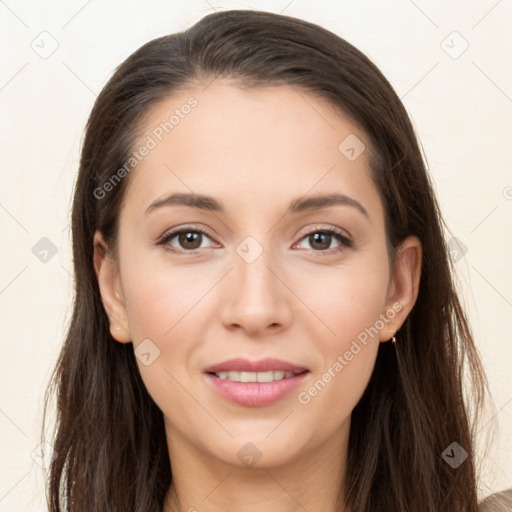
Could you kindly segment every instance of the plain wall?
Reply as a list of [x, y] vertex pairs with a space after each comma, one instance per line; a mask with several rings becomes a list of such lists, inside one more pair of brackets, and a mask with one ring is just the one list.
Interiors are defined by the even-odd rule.
[[[480, 431], [482, 440], [498, 424], [497, 438], [486, 461], [483, 495], [512, 486], [512, 343], [510, 322], [512, 317], [511, 241], [512, 197], [511, 147], [512, 73], [510, 65], [512, 1], [356, 1], [301, 0], [226, 2], [152, 0], [145, 2], [84, 0], [36, 2], [7, 0], [0, 3], [0, 162], [2, 185], [0, 191], [1, 258], [0, 275], [1, 346], [0, 369], [0, 511], [44, 511], [43, 471], [31, 457], [39, 443], [43, 394], [69, 321], [72, 292], [72, 272], [69, 222], [71, 200], [85, 121], [96, 97], [115, 67], [147, 40], [189, 27], [215, 7], [230, 8], [250, 7], [295, 16], [324, 26], [351, 42], [378, 65], [403, 100], [419, 135], [447, 224], [467, 250], [456, 266], [474, 332], [488, 375], [497, 409]], [[33, 253], [54, 246], [45, 263]]]

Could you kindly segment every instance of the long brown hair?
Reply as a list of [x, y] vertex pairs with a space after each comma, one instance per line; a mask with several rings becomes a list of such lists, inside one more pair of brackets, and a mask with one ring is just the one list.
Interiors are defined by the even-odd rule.
[[[172, 478], [162, 413], [148, 394], [140, 376], [131, 344], [117, 343], [110, 335], [108, 318], [102, 304], [93, 263], [93, 234], [99, 228], [112, 252], [116, 246], [120, 205], [129, 175], [102, 197], [96, 192], [127, 162], [147, 111], [165, 97], [192, 84], [206, 83], [216, 77], [230, 77], [249, 87], [287, 84], [303, 92], [318, 95], [351, 118], [367, 135], [373, 149], [369, 168], [384, 205], [387, 241], [392, 253], [409, 234], [418, 236], [423, 246], [422, 274], [417, 302], [397, 335], [397, 345], [381, 342], [374, 371], [366, 391], [352, 413], [346, 481], [340, 483], [354, 512], [478, 512], [475, 428], [487, 391], [487, 383], [465, 314], [458, 298], [444, 232], [445, 227], [411, 122], [401, 101], [381, 72], [366, 56], [342, 38], [314, 24], [295, 18], [266, 12], [232, 10], [207, 15], [188, 30], [152, 40], [137, 50], [120, 65], [99, 95], [88, 120], [72, 207], [72, 239], [75, 282], [73, 312], [66, 338], [45, 397], [45, 418], [52, 395], [57, 396], [57, 413], [53, 443], [56, 455], [48, 474], [48, 501], [50, 511], [96, 512], [117, 511], [160, 512]], [[468, 453], [467, 459], [454, 470], [442, 454], [454, 441]]]

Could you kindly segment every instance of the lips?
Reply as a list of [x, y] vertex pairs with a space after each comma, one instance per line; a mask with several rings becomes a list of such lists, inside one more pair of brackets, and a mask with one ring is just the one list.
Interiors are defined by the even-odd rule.
[[307, 368], [282, 360], [269, 358], [258, 361], [252, 361], [239, 358], [230, 360], [205, 368], [204, 372], [206, 381], [220, 396], [235, 404], [250, 407], [262, 407], [279, 401], [288, 395], [304, 382], [310, 372]]

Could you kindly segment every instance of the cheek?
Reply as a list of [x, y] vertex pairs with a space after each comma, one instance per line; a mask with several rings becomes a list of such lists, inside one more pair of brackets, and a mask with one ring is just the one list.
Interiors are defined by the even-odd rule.
[[[348, 417], [365, 390], [372, 373], [379, 346], [379, 330], [382, 326], [381, 316], [385, 311], [388, 276], [386, 267], [375, 261], [371, 264], [369, 260], [367, 265], [341, 268], [335, 273], [318, 274], [315, 279], [309, 280], [302, 292], [311, 304], [317, 320], [309, 323], [309, 338], [314, 341], [315, 348], [321, 356], [322, 363], [315, 374], [313, 381], [299, 391], [297, 401], [307, 411], [312, 421], [320, 415], [324, 418], [325, 423], [322, 428], [333, 429]], [[324, 411], [331, 411], [327, 416]]]
[[152, 398], [159, 404], [159, 390], [168, 390], [172, 379], [168, 372], [174, 374], [174, 368], [170, 366], [169, 361], [177, 360], [181, 361], [187, 357], [186, 351], [192, 350], [192, 343], [183, 343], [183, 336], [176, 336], [194, 310], [194, 305], [197, 301], [197, 295], [180, 272], [160, 268], [145, 261], [134, 251], [125, 251], [122, 263], [122, 280], [128, 326], [136, 356], [141, 353], [149, 353], [150, 357], [138, 357], [137, 362], [141, 376]]
[[310, 429], [318, 435], [327, 432], [332, 432], [348, 419], [366, 389], [373, 370], [380, 344], [376, 323], [382, 311], [383, 299], [384, 295], [379, 287], [365, 287], [346, 279], [339, 287], [334, 287], [331, 299], [325, 295], [317, 297], [324, 302], [320, 303], [319, 314], [323, 322], [329, 326], [329, 333], [324, 326], [319, 326], [316, 335], [314, 329], [310, 333], [310, 337], [314, 342], [314, 348], [321, 356], [321, 363], [308, 383], [298, 391], [296, 399]]
[[[184, 389], [190, 389], [188, 367], [202, 342], [205, 331], [201, 327], [205, 320], [199, 287], [188, 286], [186, 280], [180, 279], [180, 272], [167, 272], [168, 276], [159, 272], [149, 271], [139, 275], [137, 281], [131, 282], [126, 288], [128, 321], [136, 355], [149, 351], [151, 358], [150, 365], [140, 356], [137, 361], [141, 377], [149, 394], [165, 415], [173, 417], [177, 410], [182, 411], [195, 406], [189, 395]], [[146, 345], [150, 350], [141, 348]]]
[[300, 285], [294, 290], [309, 308], [312, 314], [311, 328], [318, 328], [317, 334], [324, 333], [321, 337], [315, 339], [328, 339], [330, 348], [335, 347], [342, 349], [345, 342], [356, 337], [361, 331], [374, 325], [380, 314], [385, 313], [383, 309], [386, 303], [388, 282], [388, 273], [386, 267], [373, 258], [357, 261], [353, 258], [352, 262], [335, 267], [319, 269], [313, 273], [304, 271], [305, 276], [296, 282]]
[[183, 267], [175, 267], [159, 264], [149, 264], [142, 259], [134, 257], [131, 262], [126, 262], [123, 271], [123, 288], [126, 299], [126, 308], [130, 330], [135, 341], [146, 338], [153, 338], [164, 341], [171, 338], [183, 323], [190, 322], [190, 318], [196, 314], [195, 310], [210, 286], [207, 281], [198, 279], [197, 270], [187, 269]]

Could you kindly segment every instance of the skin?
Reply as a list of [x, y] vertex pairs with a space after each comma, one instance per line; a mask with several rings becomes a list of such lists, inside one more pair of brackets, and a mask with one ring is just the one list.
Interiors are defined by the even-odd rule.
[[[383, 205], [368, 172], [367, 151], [351, 162], [337, 147], [351, 133], [364, 142], [367, 136], [323, 100], [288, 86], [242, 89], [227, 79], [216, 79], [207, 87], [193, 87], [164, 100], [149, 113], [140, 142], [193, 95], [199, 103], [132, 171], [120, 217], [119, 256], [116, 262], [105, 252], [106, 245], [99, 230], [95, 236], [95, 267], [113, 338], [120, 343], [132, 342], [135, 348], [148, 337], [161, 353], [148, 367], [137, 360], [142, 378], [152, 398], [163, 412], [173, 476], [164, 511], [295, 511], [303, 508], [309, 511], [335, 511], [337, 487], [344, 477], [351, 413], [366, 388], [375, 362], [379, 343], [389, 341], [402, 324], [416, 301], [420, 275], [421, 245], [417, 237], [406, 238], [398, 253], [395, 268], [390, 272], [385, 240]], [[283, 359], [311, 370], [301, 388], [272, 405], [254, 408], [230, 403], [207, 384], [203, 368], [236, 357], [258, 360], [267, 357]], [[307, 405], [299, 402], [297, 395], [318, 380], [348, 350], [359, 334], [389, 312], [394, 303], [402, 307], [366, 344]], [[150, 203], [173, 192], [193, 192], [215, 197], [225, 205], [224, 214], [180, 205], [168, 206], [144, 214]], [[361, 203], [368, 215], [349, 205], [336, 205], [298, 213], [285, 213], [292, 199], [336, 191]], [[176, 236], [166, 243], [180, 252], [169, 252], [155, 243], [174, 227], [187, 227], [191, 224], [210, 233], [194, 244]], [[263, 252], [249, 264], [236, 250], [248, 235], [254, 238]], [[337, 227], [354, 242], [347, 248], [334, 237], [318, 241], [306, 235]], [[236, 454], [250, 441], [262, 456], [252, 468], [246, 465]]]

